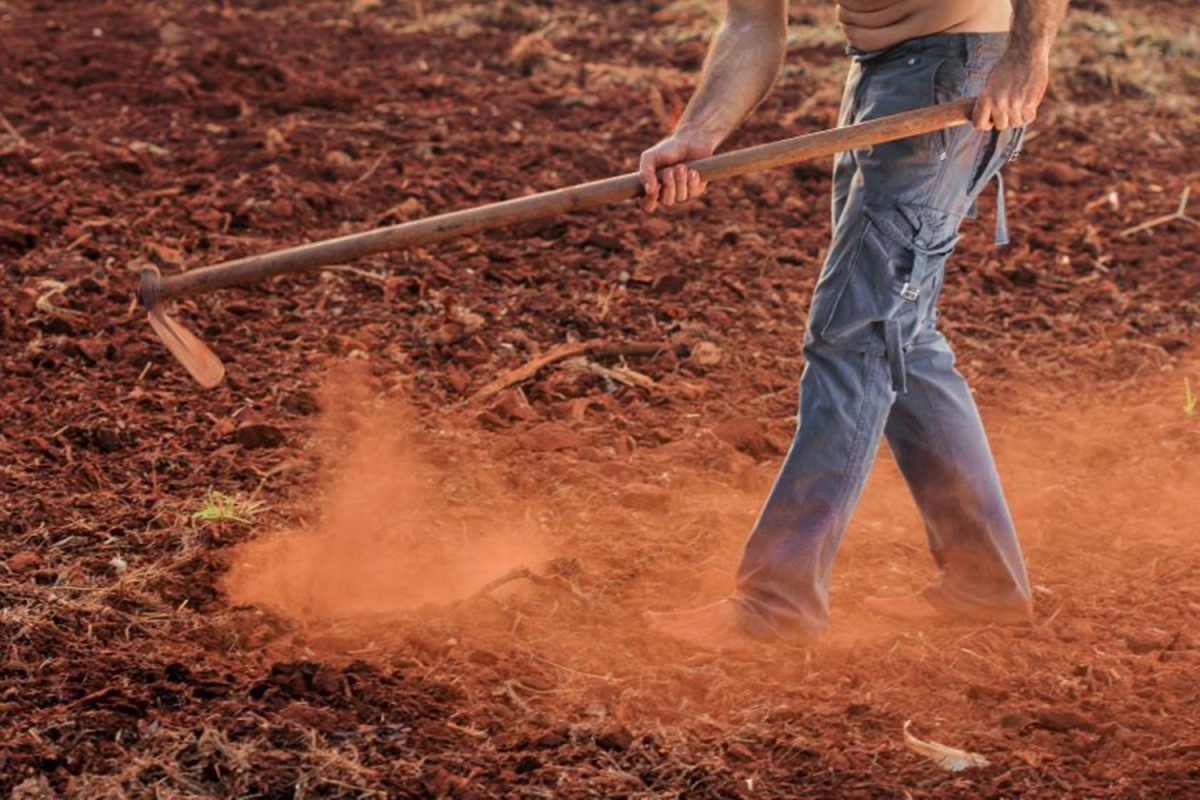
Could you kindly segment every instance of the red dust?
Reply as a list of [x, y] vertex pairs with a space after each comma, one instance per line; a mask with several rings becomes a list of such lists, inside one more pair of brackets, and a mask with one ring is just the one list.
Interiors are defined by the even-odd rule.
[[231, 601], [268, 608], [301, 621], [381, 617], [430, 603], [444, 604], [465, 598], [516, 565], [536, 564], [547, 558], [544, 545], [530, 521], [480, 511], [446, 498], [446, 474], [425, 461], [412, 430], [412, 412], [406, 403], [393, 399], [372, 399], [366, 388], [368, 375], [340, 374], [323, 391], [324, 418], [318, 426], [317, 445], [329, 466], [311, 497], [322, 513], [313, 528], [276, 532], [240, 546], [224, 583]]

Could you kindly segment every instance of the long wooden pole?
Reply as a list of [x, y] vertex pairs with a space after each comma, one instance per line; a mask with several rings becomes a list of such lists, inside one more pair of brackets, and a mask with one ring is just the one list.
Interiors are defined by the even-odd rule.
[[[204, 267], [163, 278], [154, 288], [157, 302], [253, 282], [280, 274], [296, 272], [347, 262], [374, 254], [418, 246], [480, 231], [592, 208], [639, 197], [644, 192], [638, 174], [630, 174], [445, 214]], [[690, 164], [708, 182], [742, 175], [969, 123], [975, 100], [967, 99], [716, 155]]]

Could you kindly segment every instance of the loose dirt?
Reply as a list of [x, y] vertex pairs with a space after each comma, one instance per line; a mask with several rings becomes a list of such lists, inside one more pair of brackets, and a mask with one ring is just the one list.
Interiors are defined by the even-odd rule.
[[[693, 84], [713, 22], [708, 3], [349, 1], [131, 4], [0, 2], [0, 409], [0, 797], [458, 796], [1191, 797], [1200, 793], [1196, 618], [1200, 608], [1200, 409], [1186, 406], [1200, 392], [1198, 226], [1184, 218], [1133, 231], [1200, 191], [1196, 23], [1189, 3], [1075, 2], [1056, 54], [1052, 93], [1008, 179], [1012, 246], [992, 248], [988, 198], [946, 277], [943, 324], [978, 392], [1035, 581], [1036, 620], [1030, 627], [894, 627], [864, 613], [863, 594], [915, 589], [932, 573], [917, 515], [889, 458], [881, 458], [836, 566], [830, 631], [815, 648], [769, 647], [734, 655], [701, 654], [648, 634], [640, 612], [707, 602], [728, 589], [739, 550], [792, 433], [805, 307], [829, 236], [825, 162], [714, 186], [696, 206], [644, 217], [633, 204], [551, 220], [178, 303], [174, 309], [229, 365], [227, 384], [202, 393], [156, 341], [132, 297], [142, 260], [171, 271], [634, 170], [639, 151], [665, 133]], [[793, 9], [787, 75], [729, 148], [830, 126], [845, 64], [830, 8]], [[903, 744], [907, 720], [914, 735], [984, 755], [991, 765], [949, 773]], [[569, 341], [604, 343], [481, 401], [480, 389]]]

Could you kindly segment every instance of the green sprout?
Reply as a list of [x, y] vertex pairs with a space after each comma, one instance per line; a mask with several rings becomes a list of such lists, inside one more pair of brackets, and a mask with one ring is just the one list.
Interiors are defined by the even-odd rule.
[[1189, 417], [1195, 417], [1197, 412], [1198, 398], [1192, 391], [1189, 380], [1186, 376], [1184, 379], [1185, 397], [1183, 408], [1185, 415]]
[[212, 521], [233, 521], [245, 524], [250, 524], [250, 518], [261, 512], [265, 506], [261, 502], [236, 496], [232, 496], [211, 489], [205, 496], [202, 507], [190, 515], [193, 520]]

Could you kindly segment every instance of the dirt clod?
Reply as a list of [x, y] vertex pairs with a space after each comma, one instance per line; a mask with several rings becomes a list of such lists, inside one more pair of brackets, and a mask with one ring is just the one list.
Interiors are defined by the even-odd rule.
[[596, 738], [597, 745], [605, 750], [614, 751], [625, 751], [633, 745], [634, 735], [622, 724], [614, 723], [603, 730]]
[[233, 436], [238, 444], [247, 450], [268, 449], [273, 449], [282, 445], [286, 438], [284, 432], [279, 428], [273, 425], [265, 423], [252, 423], [238, 426]]
[[43, 562], [41, 557], [38, 553], [29, 551], [22, 551], [11, 556], [7, 559], [6, 564], [9, 570], [15, 574], [24, 574], [38, 569], [42, 566]]

